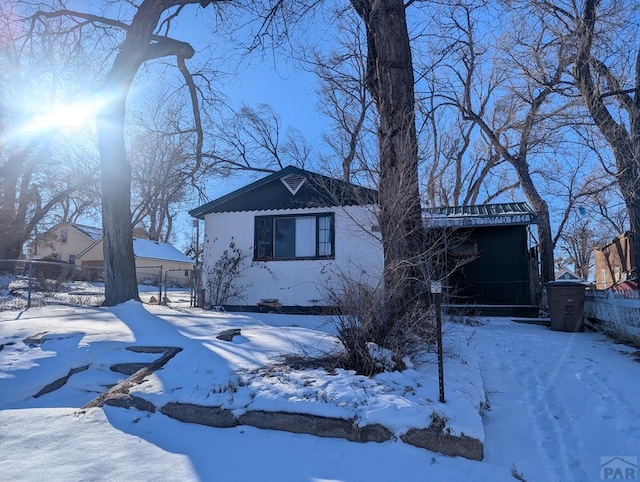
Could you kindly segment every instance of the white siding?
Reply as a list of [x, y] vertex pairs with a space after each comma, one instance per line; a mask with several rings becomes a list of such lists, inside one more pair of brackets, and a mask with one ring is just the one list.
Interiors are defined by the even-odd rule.
[[[379, 282], [382, 269], [382, 250], [379, 233], [371, 231], [373, 226], [377, 225], [372, 207], [354, 207], [260, 211], [207, 214], [205, 218], [204, 279], [206, 288], [207, 270], [212, 267], [232, 241], [247, 255], [246, 269], [238, 283], [246, 287], [244, 299], [231, 300], [228, 304], [255, 305], [262, 299], [278, 299], [284, 306], [301, 306], [326, 305], [326, 286], [334, 286], [344, 277], [374, 284]], [[254, 231], [254, 220], [255, 216], [325, 213], [335, 213], [335, 260], [309, 260], [253, 261]]]

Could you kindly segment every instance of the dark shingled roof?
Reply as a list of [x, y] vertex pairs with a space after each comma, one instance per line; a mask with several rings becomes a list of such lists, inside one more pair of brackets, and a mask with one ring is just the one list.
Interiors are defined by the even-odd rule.
[[259, 180], [201, 206], [189, 211], [190, 216], [203, 219], [206, 214], [217, 212], [252, 211], [341, 206], [373, 204], [377, 202], [378, 196], [377, 191], [346, 182], [292, 166], [288, 166]]

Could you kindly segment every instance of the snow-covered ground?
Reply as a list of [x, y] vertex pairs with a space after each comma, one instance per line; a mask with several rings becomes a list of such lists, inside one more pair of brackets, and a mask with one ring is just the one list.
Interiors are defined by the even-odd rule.
[[[338, 348], [330, 326], [320, 317], [265, 314], [229, 314], [128, 303], [111, 309], [55, 307], [0, 313], [0, 419], [0, 480], [126, 480], [335, 481], [514, 480], [514, 473], [528, 481], [600, 481], [601, 457], [639, 457], [640, 445], [640, 366], [627, 346], [616, 345], [598, 333], [555, 333], [544, 327], [520, 324], [501, 318], [485, 319], [483, 326], [448, 325], [445, 376], [447, 404], [439, 404], [435, 357], [427, 356], [403, 373], [382, 374], [369, 380], [344, 371], [300, 370], [266, 367], [284, 353], [323, 353]], [[448, 430], [485, 440], [485, 459], [481, 462], [445, 456], [397, 442], [361, 443], [243, 427], [220, 429], [179, 422], [161, 414], [111, 407], [79, 411], [82, 406], [125, 376], [108, 370], [114, 363], [149, 362], [159, 355], [133, 353], [124, 348], [133, 345], [179, 346], [184, 350], [131, 392], [160, 406], [171, 401], [221, 406], [235, 410], [287, 410], [354, 419], [360, 424], [380, 422], [400, 434], [409, 427], [427, 426], [434, 411], [447, 419]], [[70, 369], [88, 366], [86, 370], [71, 376], [64, 387], [34, 399], [42, 387], [68, 374]], [[243, 334], [229, 343], [215, 338], [227, 328], [241, 328]], [[40, 343], [24, 344], [25, 338], [45, 332]], [[489, 404], [480, 420], [477, 409], [485, 405], [484, 384]]]

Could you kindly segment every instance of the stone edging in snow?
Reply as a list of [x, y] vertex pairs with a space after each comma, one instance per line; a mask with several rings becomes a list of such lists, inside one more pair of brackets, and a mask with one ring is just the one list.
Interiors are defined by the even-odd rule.
[[[195, 423], [221, 428], [227, 428], [242, 425], [247, 425], [259, 428], [315, 435], [322, 437], [335, 437], [357, 442], [384, 442], [394, 438], [393, 433], [387, 428], [379, 424], [375, 424], [359, 427], [351, 420], [306, 414], [283, 412], [248, 411], [236, 417], [231, 410], [213, 406], [206, 406], [184, 403], [171, 402], [163, 406], [160, 410], [165, 415], [184, 422]], [[463, 435], [459, 437], [441, 432], [432, 428], [423, 429], [411, 429], [404, 434], [400, 435], [400, 439], [407, 444], [451, 456], [459, 456], [474, 460], [483, 460], [483, 444], [479, 440]]]
[[[271, 412], [259, 410], [248, 411], [238, 416], [234, 415], [232, 411], [221, 407], [175, 402], [169, 402], [160, 409], [161, 413], [177, 420], [220, 428], [226, 428], [246, 425], [258, 428], [313, 435], [323, 437], [340, 438], [356, 442], [383, 442], [396, 438], [391, 430], [380, 424], [374, 424], [359, 426], [352, 420], [301, 413], [281, 412]], [[129, 391], [134, 385], [142, 383], [148, 375], [161, 368], [182, 349], [177, 347], [128, 347], [133, 352], [164, 353], [161, 357], [147, 366], [138, 370], [129, 377], [84, 406], [82, 410], [109, 405], [127, 408], [132, 407], [154, 413], [157, 409], [152, 403], [142, 398], [131, 395]], [[398, 436], [405, 443], [449, 456], [459, 456], [474, 460], [483, 460], [483, 445], [480, 440], [463, 435], [457, 436], [443, 432], [442, 427], [414, 428]]]

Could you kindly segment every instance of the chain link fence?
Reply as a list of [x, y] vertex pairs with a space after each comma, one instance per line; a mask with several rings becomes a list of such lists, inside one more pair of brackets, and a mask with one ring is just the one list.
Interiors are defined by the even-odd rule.
[[[104, 301], [103, 267], [75, 265], [58, 262], [35, 260], [0, 260], [0, 310], [18, 310], [32, 307], [59, 304], [75, 306], [100, 306]], [[144, 303], [164, 304], [174, 307], [183, 308], [202, 306], [199, 271], [188, 269], [177, 269], [163, 270], [162, 266], [136, 267], [139, 296]]]
[[22, 260], [0, 260], [0, 310], [15, 309], [23, 309], [51, 304], [61, 304], [79, 306], [100, 306], [104, 300], [103, 268], [99, 267], [70, 265], [65, 263], [35, 260], [26, 261]]
[[159, 303], [173, 307], [180, 308], [184, 308], [202, 306], [200, 292], [201, 276], [199, 270], [187, 269], [165, 269], [161, 266], [137, 268], [140, 298], [143, 302], [155, 304]]

